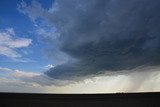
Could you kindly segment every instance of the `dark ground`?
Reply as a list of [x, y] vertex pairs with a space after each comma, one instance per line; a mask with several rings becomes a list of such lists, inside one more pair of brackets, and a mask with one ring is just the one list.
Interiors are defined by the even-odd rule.
[[108, 94], [34, 94], [16, 93], [0, 93], [0, 107], [160, 107], [160, 92], [156, 92], [158, 93], [126, 93]]

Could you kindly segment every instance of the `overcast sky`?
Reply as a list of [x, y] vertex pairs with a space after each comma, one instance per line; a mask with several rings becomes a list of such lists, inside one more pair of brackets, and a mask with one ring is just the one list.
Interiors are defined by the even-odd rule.
[[0, 3], [0, 91], [5, 92], [24, 92], [31, 93], [29, 92], [48, 93], [98, 93], [121, 92], [139, 92], [160, 91], [160, 44], [160, 0], [45, 0], [21, 0], [23, 1], [15, 0], [2, 0]]

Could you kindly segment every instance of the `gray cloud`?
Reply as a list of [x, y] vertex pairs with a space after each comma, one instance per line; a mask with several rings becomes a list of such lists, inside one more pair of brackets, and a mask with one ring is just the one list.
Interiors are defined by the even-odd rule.
[[[43, 9], [44, 13], [34, 17], [33, 19], [40, 16], [45, 20], [51, 25], [56, 28], [55, 32], [59, 35], [53, 42], [56, 41], [56, 46], [58, 50], [64, 53], [69, 56], [70, 60], [65, 63], [55, 66], [44, 73], [50, 77], [61, 79], [73, 79], [78, 77], [82, 77], [88, 75], [94, 75], [102, 73], [109, 71], [130, 70], [140, 66], [154, 66], [160, 64], [160, 55], [159, 57], [160, 49], [160, 29], [160, 12], [160, 1], [156, 0], [105, 0], [72, 0], [68, 1], [64, 0], [57, 0], [49, 10], [46, 10], [39, 6], [39, 10]], [[27, 8], [30, 8], [35, 5], [29, 6], [22, 6], [18, 8], [23, 10], [25, 14]], [[55, 56], [54, 51], [55, 50], [51, 51], [45, 52], [51, 56]], [[52, 46], [52, 41], [49, 45]]]
[[1, 72], [0, 79], [0, 88], [1, 92], [11, 92], [40, 93], [101, 93], [130, 92], [156, 92], [160, 90], [160, 85], [156, 85], [160, 83], [160, 73], [159, 71], [160, 67], [154, 67], [154, 69], [151, 67], [147, 67], [140, 70], [138, 69], [133, 69], [131, 70], [135, 72], [129, 72], [124, 70], [118, 73], [119, 74], [112, 72], [107, 72], [104, 74], [89, 78], [84, 78], [83, 81], [71, 81], [65, 80], [67, 81], [61, 80], [56, 80], [54, 79], [39, 73], [20, 71], [7, 68], [2, 68], [1, 66], [0, 71]]

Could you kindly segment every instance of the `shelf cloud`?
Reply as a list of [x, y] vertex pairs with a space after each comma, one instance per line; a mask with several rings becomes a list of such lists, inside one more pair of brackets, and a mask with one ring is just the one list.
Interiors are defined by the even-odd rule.
[[[109, 71], [116, 72], [116, 71], [125, 70], [131, 71], [137, 67], [158, 66], [160, 63], [160, 23], [160, 1], [158, 0], [93, 0], [72, 0], [68, 1], [64, 0], [55, 0], [51, 8], [47, 9], [43, 8], [39, 3], [34, 1], [31, 5], [27, 5], [24, 1], [18, 6], [18, 10], [23, 13], [28, 15], [31, 19], [35, 21], [39, 16], [43, 19], [50, 25], [55, 28], [55, 32], [53, 36], [58, 35], [53, 40], [49, 40], [50, 47], [51, 51], [46, 51], [45, 53], [50, 55], [50, 57], [54, 56], [52, 60], [59, 53], [54, 53], [54, 48], [52, 51], [52, 45], [55, 49], [55, 42], [56, 44], [56, 49], [63, 53], [68, 57], [67, 61], [52, 68], [45, 72], [47, 76], [58, 79], [75, 79], [75, 78], [93, 75], [103, 74]], [[42, 11], [37, 14], [37, 12], [41, 10]], [[32, 11], [32, 9], [38, 11]]]

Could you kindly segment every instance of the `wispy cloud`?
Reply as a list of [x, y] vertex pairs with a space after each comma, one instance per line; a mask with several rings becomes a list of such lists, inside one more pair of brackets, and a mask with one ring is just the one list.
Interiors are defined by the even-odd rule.
[[0, 67], [0, 72], [3, 72], [1, 73], [6, 72], [12, 72], [12, 70], [8, 68], [6, 68]]
[[7, 28], [9, 29], [1, 30], [0, 33], [0, 54], [1, 56], [5, 56], [10, 58], [14, 58], [13, 59], [22, 57], [20, 53], [17, 52], [17, 49], [22, 48], [28, 47], [32, 42], [32, 40], [27, 38], [20, 38], [16, 37], [16, 36], [15, 32], [13, 28]]
[[[20, 12], [28, 15], [32, 21], [34, 21], [43, 14], [45, 13], [45, 9], [42, 8], [40, 3], [35, 1], [35, 0], [32, 1], [32, 6], [29, 6], [23, 1], [19, 4], [17, 6], [18, 11]], [[22, 8], [24, 9], [21, 9]]]

